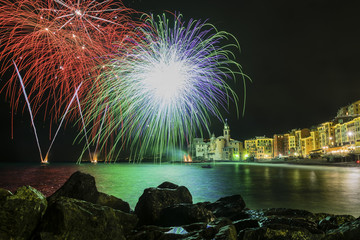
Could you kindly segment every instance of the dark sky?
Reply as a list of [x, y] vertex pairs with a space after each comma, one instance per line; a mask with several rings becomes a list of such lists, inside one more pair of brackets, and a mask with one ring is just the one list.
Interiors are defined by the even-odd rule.
[[[275, 133], [285, 133], [294, 128], [301, 128], [310, 127], [333, 118], [339, 108], [359, 99], [360, 75], [360, 13], [360, 5], [359, 1], [311, 0], [294, 1], [282, 0], [228, 0], [224, 1], [208, 0], [187, 0], [179, 1], [157, 0], [129, 0], [130, 4], [139, 10], [156, 12], [160, 13], [164, 10], [179, 11], [184, 15], [184, 19], [207, 19], [221, 30], [227, 31], [235, 35], [240, 44], [242, 51], [237, 60], [243, 67], [244, 72], [250, 76], [253, 81], [247, 88], [246, 111], [244, 117], [237, 118], [234, 110], [225, 115], [229, 120], [233, 138], [241, 140], [261, 135], [266, 135], [270, 137]], [[222, 134], [222, 126], [214, 119], [214, 130], [217, 136]], [[239, 96], [243, 95], [239, 88]]]
[[[333, 118], [339, 108], [360, 99], [359, 89], [360, 85], [360, 1], [312, 0], [293, 1], [283, 0], [227, 0], [223, 1], [213, 0], [184, 0], [180, 1], [160, 0], [123, 0], [125, 5], [147, 13], [160, 14], [167, 11], [183, 13], [183, 20], [196, 19], [208, 20], [220, 30], [224, 30], [235, 35], [241, 45], [241, 54], [237, 54], [237, 60], [243, 67], [243, 71], [250, 76], [253, 82], [247, 84], [246, 114], [237, 118], [235, 109], [231, 108], [229, 113], [224, 113], [224, 117], [228, 118], [233, 138], [243, 140], [262, 135], [270, 137], [275, 133], [285, 133], [294, 128], [310, 127]], [[4, 99], [6, 94], [1, 94], [1, 128], [0, 143], [7, 160], [10, 156], [16, 159], [38, 159], [38, 154], [27, 111], [16, 116], [14, 129], [15, 133], [14, 141], [10, 139], [10, 108]], [[76, 129], [69, 127], [61, 133], [53, 149], [59, 160], [71, 158], [75, 161], [78, 148], [71, 145]], [[48, 123], [37, 118], [37, 126], [43, 134], [39, 138], [46, 147], [48, 143]], [[217, 136], [222, 134], [222, 124], [215, 118], [211, 127]], [[242, 84], [240, 80], [234, 88], [242, 100]]]

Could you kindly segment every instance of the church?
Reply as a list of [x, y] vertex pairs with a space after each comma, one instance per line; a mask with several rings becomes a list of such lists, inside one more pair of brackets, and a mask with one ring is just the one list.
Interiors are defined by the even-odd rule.
[[224, 124], [223, 132], [223, 136], [216, 137], [213, 133], [210, 139], [194, 138], [192, 142], [189, 146], [189, 152], [191, 155], [193, 160], [216, 161], [237, 161], [245, 159], [245, 151], [243, 146], [243, 142], [231, 139], [230, 134], [230, 128], [226, 120]]

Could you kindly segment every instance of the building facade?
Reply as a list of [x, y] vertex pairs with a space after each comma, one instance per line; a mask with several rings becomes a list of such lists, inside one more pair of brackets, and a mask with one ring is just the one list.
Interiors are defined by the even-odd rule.
[[273, 139], [271, 138], [267, 138], [264, 136], [260, 136], [262, 137], [257, 137], [254, 139], [245, 140], [245, 149], [250, 157], [254, 157], [256, 159], [262, 159], [273, 158], [274, 156], [274, 150]]
[[201, 138], [194, 138], [193, 143], [188, 147], [195, 152], [192, 152], [193, 160], [218, 161], [224, 160], [227, 161], [239, 161], [245, 159], [245, 153], [242, 141], [231, 139], [230, 128], [227, 122], [225, 122], [223, 130], [223, 136], [216, 137], [213, 133], [209, 141], [204, 140]]

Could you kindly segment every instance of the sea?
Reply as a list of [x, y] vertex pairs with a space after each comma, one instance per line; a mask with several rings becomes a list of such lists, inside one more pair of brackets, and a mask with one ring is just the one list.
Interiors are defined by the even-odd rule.
[[0, 163], [0, 187], [15, 192], [19, 186], [29, 185], [39, 190], [46, 196], [53, 194], [76, 170], [93, 175], [96, 180], [96, 184], [99, 191], [115, 196], [128, 202], [133, 210], [138, 200], [145, 188], [155, 187], [165, 181], [185, 186], [190, 190], [194, 202], [215, 201], [222, 197], [239, 194], [243, 197], [248, 208], [252, 209], [273, 208], [282, 208], [303, 209], [316, 213], [349, 214], [356, 217], [360, 217], [360, 168], [354, 167], [308, 166], [285, 164], [233, 163], [214, 163], [211, 168], [202, 168], [202, 164], [193, 163], [189, 164], [171, 163], [154, 164], [146, 163], [100, 163], [96, 164], [86, 163], [79, 164], [71, 163], [52, 163], [45, 165], [38, 163]]

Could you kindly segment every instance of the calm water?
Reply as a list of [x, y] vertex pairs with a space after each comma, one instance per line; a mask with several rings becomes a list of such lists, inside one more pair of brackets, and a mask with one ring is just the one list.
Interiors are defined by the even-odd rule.
[[208, 169], [201, 168], [199, 164], [186, 165], [174, 164], [164, 164], [160, 165], [148, 164], [99, 164], [95, 165], [89, 164], [76, 165], [72, 164], [50, 164], [44, 167], [39, 164], [0, 164], [0, 187], [13, 191], [18, 187], [24, 185], [30, 185], [41, 191], [46, 195], [50, 195], [60, 187], [73, 172], [79, 170], [95, 176], [98, 190], [116, 196], [130, 203], [131, 207], [134, 208], [138, 199], [146, 187], [154, 187], [165, 181], [169, 181], [188, 187], [193, 196], [194, 202], [205, 201], [214, 201], [221, 197], [236, 194], [242, 194], [248, 207], [253, 209], [275, 207], [305, 209], [314, 212], [324, 212], [338, 214], [350, 214], [356, 217], [360, 216], [360, 168], [344, 168], [328, 167], [281, 165], [233, 164], [228, 163], [216, 164], [214, 168]]

